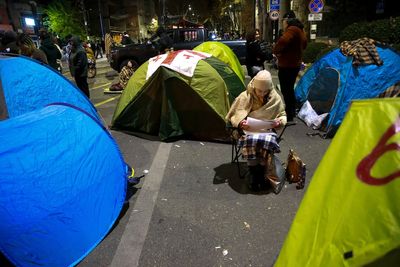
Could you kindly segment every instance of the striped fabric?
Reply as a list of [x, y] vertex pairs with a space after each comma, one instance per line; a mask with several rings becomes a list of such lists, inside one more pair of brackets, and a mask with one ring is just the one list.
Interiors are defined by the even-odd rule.
[[351, 41], [345, 41], [341, 43], [340, 48], [341, 52], [346, 56], [353, 56], [353, 64], [354, 66], [371, 64], [375, 64], [379, 66], [383, 64], [383, 62], [380, 57], [376, 49], [375, 44], [379, 43], [372, 39], [368, 38], [362, 38], [357, 40]]
[[125, 88], [131, 76], [133, 75], [134, 71], [132, 67], [124, 66], [121, 71], [119, 75], [119, 82], [123, 90]]
[[241, 136], [238, 142], [238, 147], [242, 149], [242, 157], [245, 159], [258, 159], [260, 158], [267, 159], [267, 155], [272, 152], [272, 153], [276, 153], [280, 152], [280, 148], [277, 139], [277, 133], [258, 133], [256, 134], [249, 134]]
[[399, 82], [394, 85], [389, 87], [382, 93], [378, 96], [379, 98], [394, 97], [400, 97], [400, 82]]

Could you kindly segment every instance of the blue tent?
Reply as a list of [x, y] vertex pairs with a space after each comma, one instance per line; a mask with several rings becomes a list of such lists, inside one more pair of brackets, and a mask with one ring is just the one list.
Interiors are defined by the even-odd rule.
[[3, 109], [0, 108], [0, 119], [6, 117], [10, 118], [38, 109], [42, 108], [49, 104], [56, 102], [62, 102], [71, 104], [84, 110], [100, 120], [100, 118], [95, 108], [86, 96], [74, 85], [62, 75], [46, 65], [42, 65], [37, 61], [23, 56], [13, 57], [4, 55], [0, 55], [0, 77], [1, 81], [0, 92], [0, 106], [3, 106]]
[[51, 69], [25, 57], [11, 57], [0, 55], [0, 251], [16, 266], [68, 266], [76, 264], [95, 248], [108, 232], [119, 215], [125, 199], [128, 167], [125, 163], [116, 143], [100, 119], [95, 108], [84, 94], [61, 75]]
[[125, 164], [117, 145], [106, 129], [93, 117], [82, 110], [70, 106], [60, 105], [53, 105], [0, 122], [0, 250], [13, 263], [19, 266], [67, 266], [76, 264], [92, 250], [104, 237], [110, 229], [119, 215], [125, 199], [127, 166]]
[[400, 81], [400, 55], [395, 51], [388, 47], [378, 46], [376, 47], [380, 57], [383, 61], [383, 65], [379, 66], [375, 65], [361, 65], [357, 67], [352, 65], [352, 57], [347, 57], [342, 54], [338, 48], [328, 53], [311, 66], [300, 80], [295, 89], [295, 93], [297, 101], [302, 103], [312, 97], [314, 102], [318, 102], [318, 106], [327, 107], [320, 102], [328, 101], [329, 107], [329, 117], [326, 126], [328, 136], [333, 134], [340, 125], [353, 99], [359, 99], [374, 98], [391, 86]]

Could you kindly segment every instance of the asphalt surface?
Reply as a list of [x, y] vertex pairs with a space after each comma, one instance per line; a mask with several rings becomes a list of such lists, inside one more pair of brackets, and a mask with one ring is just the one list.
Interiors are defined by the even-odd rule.
[[[286, 129], [281, 142], [281, 152], [277, 156], [285, 163], [290, 148], [294, 149], [307, 165], [306, 187], [298, 191], [293, 184], [286, 184], [279, 196], [267, 191], [253, 193], [248, 190], [244, 179], [240, 179], [235, 165], [231, 163], [231, 145], [227, 143], [210, 142], [195, 140], [180, 140], [169, 144], [115, 131], [110, 131], [120, 148], [126, 162], [135, 168], [137, 176], [146, 175], [137, 186], [129, 188], [126, 204], [118, 220], [105, 238], [78, 266], [253, 266], [271, 266], [278, 255], [297, 210], [314, 172], [325, 152], [331, 140], [306, 135], [314, 131], [297, 119], [297, 124]], [[108, 126], [120, 95], [103, 94], [103, 89], [108, 87], [118, 79], [117, 73], [108, 67], [107, 63], [104, 59], [97, 62], [98, 72], [96, 78], [90, 79], [91, 99]], [[275, 83], [277, 83], [277, 71], [271, 70]], [[71, 78], [66, 71], [65, 76]], [[245, 162], [241, 165], [245, 170]]]

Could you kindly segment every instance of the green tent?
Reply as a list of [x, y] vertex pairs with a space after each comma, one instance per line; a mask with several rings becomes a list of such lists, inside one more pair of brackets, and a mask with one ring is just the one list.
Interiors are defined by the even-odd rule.
[[244, 83], [245, 76], [243, 70], [243, 69], [238, 59], [235, 54], [228, 46], [223, 43], [215, 41], [206, 41], [208, 42], [204, 42], [197, 46], [192, 50], [197, 51], [199, 51], [208, 53], [219, 59], [230, 66], [240, 79]]
[[[225, 117], [233, 100], [245, 89], [243, 84], [239, 78], [228, 65], [216, 58], [206, 54], [189, 50], [173, 51], [167, 55], [161, 55], [153, 58], [141, 65], [130, 79], [122, 94], [112, 119], [112, 129], [135, 133], [144, 133], [158, 137], [163, 140], [185, 136], [193, 138], [209, 140], [223, 140], [228, 137], [225, 128]], [[187, 58], [193, 55], [198, 55], [202, 56], [200, 60], [191, 63]], [[192, 74], [182, 74], [180, 70], [186, 71], [192, 67]], [[174, 68], [172, 61], [177, 61]]]

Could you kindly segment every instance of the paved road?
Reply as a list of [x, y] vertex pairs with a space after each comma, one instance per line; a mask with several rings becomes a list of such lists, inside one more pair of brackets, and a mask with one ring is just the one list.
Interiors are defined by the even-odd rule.
[[[279, 195], [268, 192], [252, 193], [247, 190], [245, 182], [239, 178], [235, 166], [230, 163], [231, 151], [230, 144], [189, 140], [181, 140], [171, 143], [152, 141], [115, 131], [110, 131], [119, 145], [126, 161], [135, 168], [137, 175], [149, 172], [138, 186], [129, 188], [127, 202], [118, 221], [106, 237], [78, 266], [86, 266], [208, 266], [271, 266], [277, 256], [309, 182], [330, 141], [316, 137], [310, 137], [305, 134], [312, 131], [299, 121], [295, 126], [288, 128], [281, 143], [282, 152], [278, 156], [284, 162], [291, 147], [296, 150], [307, 165], [307, 175], [306, 188], [302, 190], [296, 190], [294, 185], [287, 185]], [[102, 90], [118, 79], [116, 73], [107, 67], [107, 61], [98, 61], [98, 76], [90, 81], [91, 99], [107, 124], [110, 124], [113, 112], [120, 95], [105, 95]], [[277, 82], [276, 72], [272, 73]]]
[[[248, 191], [245, 182], [239, 178], [234, 165], [230, 164], [231, 150], [230, 144], [188, 140], [182, 140], [171, 143], [163, 143], [112, 131], [113, 135], [119, 144], [126, 161], [134, 167], [138, 175], [148, 169], [149, 172], [143, 181], [129, 192], [131, 196], [118, 222], [109, 234], [92, 253], [81, 262], [80, 266], [271, 266], [280, 250], [305, 190], [296, 190], [294, 185], [287, 185], [279, 195], [268, 192], [254, 193]], [[288, 128], [281, 143], [280, 160], [285, 161], [290, 148], [295, 148], [307, 165], [307, 186], [330, 141], [316, 137], [310, 137], [305, 134], [312, 131], [299, 121], [295, 126]], [[116, 78], [109, 69], [105, 68], [100, 72], [107, 74], [108, 78], [103, 75], [91, 84], [92, 100], [107, 123], [110, 123], [113, 111], [118, 99], [116, 95], [104, 95], [100, 86]], [[277, 79], [276, 72], [272, 72], [276, 83]]]

